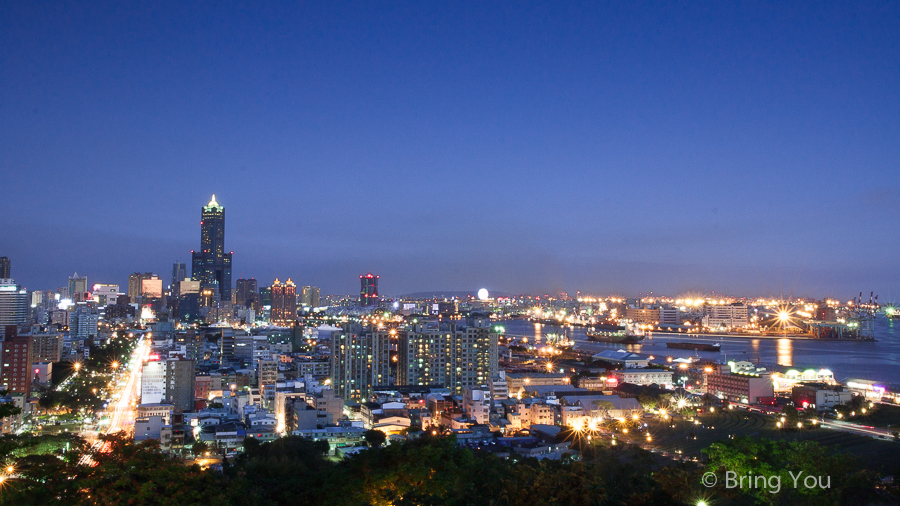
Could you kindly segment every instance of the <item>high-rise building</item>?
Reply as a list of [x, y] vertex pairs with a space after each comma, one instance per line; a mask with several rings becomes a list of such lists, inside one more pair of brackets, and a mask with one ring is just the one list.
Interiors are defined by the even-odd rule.
[[246, 308], [256, 309], [258, 301], [258, 287], [257, 280], [252, 278], [248, 279], [241, 278], [236, 281], [235, 296], [235, 303], [243, 306]]
[[231, 281], [232, 265], [232, 252], [226, 253], [224, 248], [225, 228], [224, 207], [217, 203], [214, 194], [211, 200], [207, 205], [202, 207], [201, 218], [201, 244], [200, 251], [192, 251], [192, 279], [201, 282], [201, 288], [214, 290], [219, 301], [231, 301], [232, 291]]
[[367, 273], [369, 274], [359, 276], [361, 285], [359, 302], [360, 306], [373, 306], [377, 304], [378, 298], [378, 281], [380, 276], [373, 275], [372, 273]]
[[164, 397], [166, 401], [172, 403], [177, 410], [179, 408], [184, 411], [192, 411], [194, 403], [195, 364], [193, 360], [184, 360], [170, 359], [165, 362], [166, 377], [165, 384], [165, 392]]
[[313, 286], [305, 286], [302, 288], [301, 301], [301, 305], [309, 307], [319, 307], [320, 301], [320, 288]]
[[158, 358], [149, 360], [143, 363], [141, 378], [141, 404], [162, 403], [165, 398], [166, 384], [166, 369], [165, 362], [160, 361]]
[[69, 335], [72, 340], [79, 340], [92, 339], [96, 337], [98, 333], [98, 328], [99, 316], [88, 304], [78, 304], [69, 312]]
[[112, 304], [116, 304], [119, 290], [119, 285], [105, 284], [94, 284], [92, 289], [94, 300], [101, 306], [106, 306]]
[[62, 360], [63, 337], [62, 333], [50, 333], [46, 334], [34, 334], [30, 336], [32, 340], [32, 347], [33, 363], [42, 362], [48, 362], [55, 363]]
[[148, 273], [136, 273], [129, 275], [128, 293], [129, 299], [133, 302], [137, 301], [142, 294], [142, 284], [143, 280], [152, 278], [156, 276], [155, 274], [147, 272]]
[[282, 284], [277, 278], [271, 287], [271, 314], [270, 319], [273, 324], [287, 326], [292, 325], [297, 319], [296, 286], [290, 278]]
[[4, 256], [5, 257], [0, 257], [0, 279], [6, 279], [11, 278], [11, 263], [9, 258]]
[[12, 393], [21, 393], [27, 396], [30, 392], [33, 375], [32, 365], [33, 361], [32, 350], [32, 340], [30, 336], [18, 335], [16, 325], [6, 325], [5, 330], [5, 336], [0, 349], [0, 361], [3, 365], [0, 375], [0, 383], [4, 389]]
[[0, 328], [4, 328], [8, 325], [20, 325], [26, 322], [28, 315], [28, 296], [27, 291], [20, 288], [13, 279], [0, 279]]
[[141, 280], [141, 291], [140, 295], [145, 299], [158, 299], [163, 297], [163, 281], [156, 275], [154, 274], [149, 277], [146, 277]]
[[173, 263], [172, 275], [170, 287], [170, 290], [172, 290], [174, 295], [178, 294], [177, 290], [180, 282], [188, 278], [187, 271], [185, 263], [176, 262]]
[[474, 313], [463, 323], [456, 321], [442, 322], [437, 319], [420, 319], [398, 334], [398, 383], [408, 385], [426, 385], [441, 384], [460, 395], [465, 388], [475, 388], [487, 384], [498, 371], [498, 333], [494, 332], [487, 316]]
[[83, 301], [84, 299], [84, 293], [88, 291], [87, 276], [78, 276], [77, 272], [68, 279], [68, 294], [71, 299], [76, 302]]
[[368, 400], [374, 386], [388, 384], [390, 379], [390, 331], [348, 324], [340, 331], [335, 331], [332, 336], [331, 371], [332, 388], [342, 399]]

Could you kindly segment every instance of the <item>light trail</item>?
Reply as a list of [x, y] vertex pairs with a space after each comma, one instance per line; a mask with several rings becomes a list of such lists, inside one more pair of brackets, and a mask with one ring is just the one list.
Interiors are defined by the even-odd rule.
[[[141, 373], [143, 361], [147, 359], [150, 351], [149, 341], [145, 341], [141, 336], [129, 362], [129, 374], [125, 385], [117, 392], [112, 394], [110, 399], [118, 397], [118, 401], [106, 412], [110, 414], [109, 426], [102, 433], [108, 435], [122, 431], [134, 424], [136, 412], [133, 403], [139, 395]], [[108, 451], [108, 444], [98, 438], [87, 437], [91, 443], [90, 450], [99, 451]], [[91, 465], [93, 461], [87, 453], [79, 462], [84, 465]]]

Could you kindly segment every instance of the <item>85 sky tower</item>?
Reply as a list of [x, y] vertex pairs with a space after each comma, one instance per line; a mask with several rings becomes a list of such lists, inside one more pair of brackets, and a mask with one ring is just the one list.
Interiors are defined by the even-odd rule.
[[232, 262], [232, 252], [224, 253], [224, 207], [217, 203], [214, 194], [211, 200], [207, 205], [202, 207], [201, 222], [201, 251], [192, 251], [192, 280], [201, 282], [201, 290], [210, 289], [216, 293], [218, 301], [230, 302], [232, 294], [231, 282]]

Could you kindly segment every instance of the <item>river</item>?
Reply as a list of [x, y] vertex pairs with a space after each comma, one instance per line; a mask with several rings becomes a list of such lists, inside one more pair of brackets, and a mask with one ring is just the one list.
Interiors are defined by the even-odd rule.
[[[858, 378], [900, 385], [900, 320], [892, 320], [879, 314], [875, 322], [875, 342], [837, 341], [821, 341], [805, 339], [748, 338], [675, 334], [654, 332], [639, 344], [627, 345], [587, 342], [585, 328], [536, 324], [525, 320], [514, 319], [502, 322], [508, 335], [526, 337], [532, 342], [543, 342], [545, 336], [552, 333], [563, 334], [569, 339], [575, 341], [577, 348], [589, 351], [623, 348], [633, 352], [652, 355], [659, 359], [670, 356], [674, 358], [695, 356], [716, 361], [750, 360], [764, 367], [782, 366], [800, 369], [830, 369], [839, 382], [851, 378]], [[703, 352], [667, 348], [665, 343], [672, 341], [685, 341], [721, 344], [721, 352]]]

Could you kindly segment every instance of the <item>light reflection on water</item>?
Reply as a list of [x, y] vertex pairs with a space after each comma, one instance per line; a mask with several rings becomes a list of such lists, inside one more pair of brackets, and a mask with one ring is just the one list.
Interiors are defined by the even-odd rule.
[[[878, 342], [844, 342], [771, 338], [746, 338], [654, 333], [638, 345], [620, 345], [608, 343], [591, 343], [586, 340], [585, 329], [537, 324], [519, 319], [509, 320], [504, 323], [509, 336], [527, 336], [531, 342], [534, 338], [543, 340], [550, 333], [560, 334], [577, 343], [580, 348], [590, 351], [624, 348], [630, 351], [654, 355], [658, 358], [667, 356], [678, 357], [697, 356], [718, 361], [745, 360], [771, 367], [777, 365], [798, 368], [827, 368], [834, 372], [836, 379], [843, 380], [849, 377], [868, 379], [900, 384], [900, 320], [891, 320], [879, 315], [875, 325], [875, 336]], [[721, 352], [700, 352], [667, 348], [665, 343], [671, 341], [691, 341], [721, 344]]]

